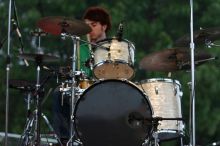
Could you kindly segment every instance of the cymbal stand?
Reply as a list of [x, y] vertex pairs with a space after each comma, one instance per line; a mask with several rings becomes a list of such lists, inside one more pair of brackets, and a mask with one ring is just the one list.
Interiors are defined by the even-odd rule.
[[8, 144], [8, 122], [9, 106], [9, 82], [10, 66], [10, 53], [11, 35], [10, 31], [11, 33], [11, 14], [12, 4], [12, 0], [9, 0], [9, 7], [8, 22], [8, 37], [7, 41], [8, 40], [7, 52], [7, 56], [6, 63], [7, 61], [6, 72], [6, 101], [5, 106], [6, 104], [5, 109], [5, 139], [4, 146], [7, 146]]
[[[41, 60], [36, 59], [37, 64], [37, 83], [35, 89], [36, 90], [32, 93], [36, 98], [36, 106], [34, 111], [33, 114], [31, 114], [30, 109], [31, 96], [31, 92], [28, 93], [27, 104], [27, 108], [28, 112], [27, 116], [27, 120], [24, 132], [21, 138], [22, 138], [22, 141], [21, 146], [29, 146], [30, 144], [34, 146], [40, 146], [40, 117], [42, 116], [44, 120], [48, 127], [49, 127], [50, 131], [54, 133], [54, 136], [60, 144], [61, 144], [60, 140], [54, 131], [54, 130], [46, 116], [41, 112], [41, 97], [43, 97], [43, 88], [45, 84], [45, 83], [53, 76], [49, 74], [42, 82], [40, 85], [40, 64]], [[33, 137], [34, 143], [31, 142], [33, 142], [32, 139], [29, 138]], [[34, 128], [33, 130], [33, 126], [35, 126]]]
[[31, 98], [31, 91], [28, 91], [27, 96], [26, 103], [27, 101], [26, 105], [27, 103], [27, 118], [24, 132], [21, 137], [21, 141], [22, 139], [21, 144], [23, 146], [28, 146], [29, 144], [30, 138], [29, 140], [30, 134], [31, 129], [28, 127], [32, 127], [33, 123], [33, 119], [31, 122], [31, 112], [30, 108], [31, 100], [32, 96]]
[[36, 118], [35, 116], [36, 120], [36, 124], [34, 137], [35, 135], [34, 141], [35, 139], [34, 144], [34, 146], [40, 146], [40, 124], [41, 108], [41, 101], [40, 96], [38, 90], [39, 92], [40, 86], [40, 69], [41, 71], [40, 65], [42, 62], [42, 60], [37, 60], [36, 58], [37, 68], [36, 87], [36, 116], [35, 114]]
[[[28, 117], [26, 127], [25, 125], [25, 129], [23, 135], [21, 137], [21, 141], [20, 145], [23, 146], [28, 146], [32, 145], [32, 142], [31, 137], [33, 137], [32, 129], [35, 124], [35, 117], [37, 113], [37, 110], [35, 110], [32, 116], [33, 117]], [[50, 131], [53, 132], [55, 131], [54, 130], [47, 117], [42, 113], [41, 114], [41, 115], [43, 118], [45, 122], [49, 128]], [[59, 144], [63, 145], [62, 144], [60, 140], [56, 134], [54, 132], [53, 134], [53, 135], [55, 138], [59, 143]]]
[[190, 144], [188, 145], [192, 146], [195, 146], [196, 144], [195, 127], [195, 66], [194, 49], [195, 49], [193, 33], [193, 0], [190, 0], [190, 36], [191, 40], [190, 44], [191, 54], [191, 86], [190, 103], [190, 114], [189, 123], [190, 139]]
[[76, 87], [76, 73], [77, 75], [76, 68], [76, 63], [77, 57], [76, 53], [78, 48], [79, 50], [79, 42], [80, 38], [78, 36], [74, 35], [70, 35], [65, 33], [61, 33], [61, 36], [65, 38], [66, 37], [70, 37], [72, 40], [73, 44], [72, 61], [72, 78], [71, 95], [70, 106], [71, 104], [70, 111], [70, 120], [71, 118], [70, 125], [70, 138], [67, 143], [67, 146], [71, 146], [78, 145], [78, 142], [74, 140], [75, 136], [74, 123], [74, 111], [76, 102], [78, 98], [77, 99], [76, 90], [77, 90]]

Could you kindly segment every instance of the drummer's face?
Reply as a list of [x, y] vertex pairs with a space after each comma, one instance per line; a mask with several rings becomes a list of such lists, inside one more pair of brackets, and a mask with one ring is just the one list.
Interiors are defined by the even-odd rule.
[[107, 25], [102, 25], [100, 22], [88, 20], [89, 19], [85, 19], [85, 22], [90, 26], [92, 30], [89, 34], [91, 40], [99, 40], [103, 35], [104, 33], [105, 35], [105, 31], [107, 27]]

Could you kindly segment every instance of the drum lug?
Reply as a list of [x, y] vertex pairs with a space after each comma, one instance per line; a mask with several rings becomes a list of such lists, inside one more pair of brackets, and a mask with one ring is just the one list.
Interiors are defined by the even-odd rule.
[[157, 86], [155, 86], [155, 87], [155, 92], [158, 96], [159, 90]]
[[103, 79], [98, 79], [96, 83], [99, 83], [105, 80], [106, 79], [101, 78]]
[[109, 51], [108, 56], [108, 60], [111, 60], [111, 53]]
[[177, 87], [175, 85], [174, 90], [174, 96], [178, 95], [177, 94]]
[[121, 81], [123, 81], [127, 83], [130, 83], [129, 80], [128, 80], [124, 78], [122, 78]]

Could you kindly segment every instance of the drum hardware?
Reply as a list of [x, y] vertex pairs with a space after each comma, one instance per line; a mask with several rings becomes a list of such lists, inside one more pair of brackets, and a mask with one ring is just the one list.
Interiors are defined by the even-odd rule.
[[[9, 82], [10, 74], [11, 56], [10, 52], [11, 46], [11, 32], [13, 31], [12, 26], [14, 24], [10, 24], [12, 23], [12, 10], [14, 13], [14, 19], [17, 25], [16, 24], [16, 29], [15, 29], [17, 34], [19, 38], [21, 49], [19, 50], [22, 54], [24, 52], [23, 43], [21, 34], [19, 30], [20, 27], [19, 26], [17, 14], [17, 10], [15, 0], [9, 0], [8, 18], [8, 23], [7, 40], [6, 38], [4, 39], [3, 40], [0, 45], [0, 50], [3, 44], [6, 40], [8, 41], [7, 45], [7, 49], [6, 66], [6, 84], [5, 101], [5, 140], [4, 145], [7, 146], [8, 146], [8, 127], [9, 119], [8, 121], [9, 113]], [[28, 66], [28, 62], [24, 59], [24, 63]]]
[[50, 62], [57, 61], [58, 59], [58, 57], [41, 54], [22, 54], [18, 55], [18, 57], [29, 60], [34, 61], [35, 61], [36, 65], [37, 74], [36, 79], [36, 83], [35, 92], [33, 94], [36, 98], [36, 113], [34, 117], [35, 124], [34, 137], [34, 144], [32, 144], [37, 146], [40, 145], [40, 125], [41, 107], [41, 102], [43, 95], [43, 87], [48, 80], [50, 79], [51, 75], [48, 75], [46, 79], [43, 80], [41, 84], [40, 83], [40, 72], [42, 64], [42, 62]]
[[209, 40], [205, 40], [205, 44], [208, 48], [212, 48], [213, 46], [216, 47], [220, 47], [220, 45], [218, 44], [216, 44]]
[[[10, 80], [10, 87], [13, 88], [18, 89], [24, 92], [26, 95], [24, 99], [26, 101], [27, 107], [27, 116], [26, 123], [23, 134], [21, 135], [20, 140], [20, 145], [24, 146], [28, 146], [31, 144], [33, 144], [33, 140], [34, 132], [33, 126], [36, 126], [36, 116], [38, 108], [37, 110], [36, 108], [32, 114], [31, 110], [31, 104], [33, 100], [33, 99], [32, 95], [36, 97], [37, 93], [38, 94], [43, 96], [43, 89], [39, 89], [39, 91], [36, 91], [36, 87], [34, 87], [34, 83], [30, 82], [31, 81], [19, 80]], [[54, 139], [55, 137], [57, 141], [60, 142], [59, 139], [55, 133], [49, 121], [46, 116], [42, 113], [41, 114], [41, 115], [49, 128], [51, 132], [53, 132]], [[42, 81], [41, 88], [42, 88], [46, 82], [49, 78], [46, 78], [43, 82]], [[47, 76], [49, 77], [51, 75]]]
[[[70, 96], [71, 98], [72, 90], [72, 82], [71, 84], [67, 82], [65, 83], [62, 82], [62, 84], [60, 88], [61, 96], [61, 104], [63, 107], [63, 102], [65, 97], [69, 98]], [[78, 99], [80, 94], [84, 91], [78, 88], [79, 87], [74, 87], [75, 89], [75, 95], [77, 99], [76, 100]]]
[[46, 36], [49, 34], [46, 32], [42, 31], [38, 29], [36, 30], [34, 30], [29, 33], [33, 36], [39, 37]]
[[143, 146], [159, 146], [159, 144], [161, 140], [159, 134], [160, 134], [158, 130], [158, 125], [159, 127], [160, 123], [159, 121], [168, 120], [174, 121], [172, 120], [182, 121], [185, 119], [181, 118], [168, 118], [158, 117], [154, 117], [152, 118], [147, 118], [143, 119], [142, 117], [142, 119], [138, 118], [134, 120], [138, 120], [143, 122], [143, 123], [147, 121], [147, 122], [151, 121], [152, 123], [152, 132], [151, 132], [152, 134], [147, 138], [143, 144]]
[[[189, 63], [190, 61], [190, 52], [185, 48], [174, 48], [172, 49], [167, 49], [153, 53], [147, 56], [146, 56], [140, 61], [139, 66], [140, 69], [144, 69], [148, 71], [160, 71], [167, 72], [183, 70], [189, 70], [191, 66]], [[198, 66], [210, 60], [213, 60], [214, 58], [214, 57], [207, 53], [201, 52], [197, 52], [195, 55], [195, 60], [196, 64], [194, 65]]]
[[[193, 39], [195, 40], [195, 44], [197, 45], [201, 45], [204, 44], [208, 46], [212, 46], [212, 42], [220, 38], [220, 28], [216, 27], [217, 28], [207, 28], [205, 29], [201, 28], [201, 29], [194, 32], [194, 36]], [[189, 46], [190, 42], [190, 34], [187, 34], [185, 35], [180, 38], [175, 42], [175, 46], [180, 47], [184, 47]], [[214, 47], [214, 44], [213, 45]]]
[[215, 141], [217, 142], [211, 142], [213, 143], [206, 145], [209, 146], [219, 146], [220, 145], [220, 141]]
[[[37, 110], [35, 110], [32, 115], [30, 115], [27, 119], [24, 131], [22, 135], [21, 136], [21, 140], [20, 145], [23, 146], [36, 145], [33, 143], [33, 139], [32, 139], [34, 135], [33, 130], [33, 128], [36, 124], [35, 117], [36, 119]], [[41, 112], [41, 116], [44, 120], [50, 131], [51, 132], [52, 132], [54, 137], [59, 143], [59, 144], [63, 145], [62, 144], [60, 140], [56, 134], [54, 130], [47, 117], [42, 113]]]
[[[70, 137], [67, 143], [68, 146], [70, 144], [73, 145], [75, 144], [75, 140], [74, 123], [74, 111], [76, 102], [78, 99], [76, 84], [76, 66], [77, 57], [78, 57], [76, 53], [79, 48], [79, 45], [80, 37], [79, 37], [76, 35], [70, 35], [66, 33], [63, 33], [61, 32], [61, 36], [63, 37], [67, 37], [71, 38], [72, 42], [73, 42], [72, 59], [72, 76], [71, 81], [72, 85], [71, 87], [70, 106], [71, 104], [70, 111]], [[77, 33], [81, 33], [84, 31], [79, 32]], [[58, 31], [63, 31], [64, 30], [60, 30]], [[87, 28], [87, 24], [85, 24], [86, 26]], [[76, 25], [78, 23], [77, 21]], [[77, 34], [76, 31], [75, 33]], [[82, 26], [84, 26], [83, 24]], [[85, 34], [85, 31], [84, 32]]]
[[30, 82], [31, 81], [21, 80], [9, 80], [9, 87], [12, 88], [20, 90], [26, 93], [27, 93], [27, 97], [26, 95], [24, 99], [27, 104], [27, 119], [29, 119], [31, 114], [31, 111], [30, 106], [32, 102], [31, 94], [32, 94], [35, 89], [34, 83]]

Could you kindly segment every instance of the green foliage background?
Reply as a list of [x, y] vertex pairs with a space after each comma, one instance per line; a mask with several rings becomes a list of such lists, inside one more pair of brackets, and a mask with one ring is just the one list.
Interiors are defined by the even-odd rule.
[[[37, 38], [30, 35], [31, 31], [37, 29], [36, 23], [43, 17], [50, 16], [62, 16], [73, 17], [77, 19], [81, 18], [83, 13], [88, 6], [102, 6], [108, 9], [112, 17], [112, 29], [108, 35], [110, 38], [116, 34], [117, 27], [120, 21], [125, 20], [124, 37], [134, 43], [136, 49], [135, 56], [135, 68], [136, 74], [132, 81], [134, 82], [152, 78], [166, 78], [168, 73], [160, 72], [147, 72], [139, 69], [138, 64], [143, 57], [156, 51], [175, 47], [174, 44], [177, 39], [186, 34], [190, 33], [190, 10], [189, 1], [175, 0], [122, 0], [118, 1], [114, 0], [98, 0], [36, 0], [34, 1], [26, 0], [16, 1], [17, 11], [25, 48], [25, 52], [36, 53], [38, 43]], [[206, 145], [214, 141], [220, 140], [220, 110], [219, 105], [220, 99], [219, 94], [220, 87], [219, 78], [220, 74], [219, 67], [219, 60], [211, 61], [197, 68], [195, 73], [196, 79], [196, 134], [197, 144], [202, 145]], [[194, 30], [199, 30], [200, 27], [204, 28], [219, 27], [220, 23], [220, 1], [212, 0], [194, 0]], [[71, 56], [72, 48], [70, 39], [63, 40], [60, 36], [49, 35], [41, 38], [41, 47], [45, 53], [62, 56], [60, 62], [48, 65], [54, 67], [65, 66], [71, 63], [67, 58]], [[13, 133], [22, 133], [25, 121], [26, 111], [26, 107], [22, 93], [14, 89], [10, 89], [9, 124], [9, 131]], [[13, 32], [11, 42], [11, 64], [10, 77], [14, 79], [20, 79], [34, 81], [36, 77], [36, 69], [35, 64], [31, 62], [29, 67], [19, 65], [18, 53], [19, 43], [17, 36]], [[186, 131], [185, 142], [188, 143], [188, 128], [189, 112], [190, 94], [188, 84], [191, 78], [190, 72], [182, 71], [172, 72], [172, 78], [180, 81], [183, 90], [182, 107], [183, 115], [186, 122]], [[7, 51], [7, 42], [5, 42], [2, 48], [0, 56], [0, 80], [1, 84], [0, 89], [0, 131], [4, 131], [5, 121], [5, 87], [6, 71], [5, 71]], [[0, 40], [7, 36], [8, 12], [8, 1], [0, 0]], [[195, 44], [196, 51], [205, 51], [215, 56], [219, 56], [220, 52], [220, 47], [207, 48], [204, 43], [200, 45]], [[52, 121], [52, 96], [50, 94], [43, 106], [43, 111]], [[52, 78], [46, 86], [46, 91], [57, 86], [56, 78]], [[48, 72], [42, 71], [42, 76], [46, 76]], [[176, 142], [166, 145], [176, 145]], [[184, 47], [189, 49], [189, 45]]]

